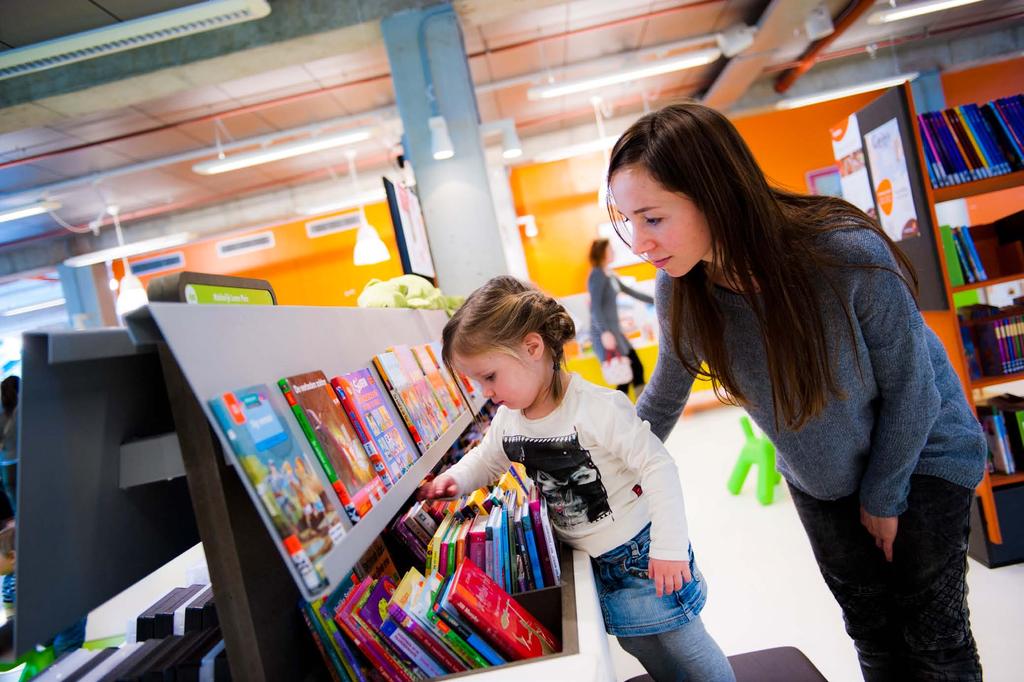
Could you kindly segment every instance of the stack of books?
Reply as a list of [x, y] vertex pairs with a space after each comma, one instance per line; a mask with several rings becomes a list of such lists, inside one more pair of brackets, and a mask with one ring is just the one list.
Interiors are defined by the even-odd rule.
[[984, 427], [989, 448], [989, 471], [1006, 474], [1012, 474], [1018, 472], [1018, 462], [1024, 463], [1024, 398], [1009, 393], [990, 398], [984, 403], [978, 405], [978, 415]]
[[984, 105], [968, 104], [940, 111], [921, 113], [918, 118], [928, 171], [933, 188], [940, 188], [1009, 173], [1024, 168], [1024, 96], [1017, 95], [995, 100]]
[[988, 280], [988, 276], [976, 247], [970, 228], [965, 226], [961, 227], [953, 227], [942, 225], [940, 229], [944, 252], [952, 286], [962, 286], [965, 282], [972, 283]]
[[302, 612], [334, 681], [343, 682], [382, 678], [390, 682], [407, 682], [547, 655], [561, 650], [558, 639], [468, 557], [449, 576], [410, 569], [396, 584], [394, 575], [386, 572], [352, 580], [327, 596], [301, 605]]
[[958, 308], [965, 348], [973, 377], [975, 368], [980, 369], [980, 376], [1001, 376], [1024, 371], [1024, 306], [1019, 305], [1000, 307], [983, 304], [975, 304]]

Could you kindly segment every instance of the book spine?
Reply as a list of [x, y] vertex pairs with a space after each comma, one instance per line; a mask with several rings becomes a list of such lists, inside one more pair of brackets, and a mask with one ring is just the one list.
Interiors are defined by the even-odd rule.
[[446, 648], [442, 642], [436, 639], [397, 603], [391, 602], [387, 608], [389, 616], [413, 638], [438, 664], [444, 668], [446, 673], [453, 672], [460, 672], [467, 669], [466, 665], [460, 661], [454, 653]]
[[550, 523], [547, 510], [546, 500], [541, 497], [541, 511], [540, 513], [544, 538], [548, 549], [548, 555], [553, 577], [553, 585], [560, 584], [560, 579], [561, 571], [557, 548], [555, 542]]
[[333, 650], [326, 641], [326, 636], [312, 612], [312, 607], [305, 603], [300, 609], [301, 615], [312, 635], [315, 644], [325, 663], [331, 678], [335, 682], [350, 682], [351, 678], [346, 674], [340, 661]]
[[450, 605], [435, 604], [435, 609], [439, 618], [450, 628], [457, 633], [491, 665], [500, 665], [508, 661], [475, 631], [460, 619], [459, 612]]
[[970, 228], [965, 226], [961, 228], [961, 232], [964, 238], [965, 244], [967, 245], [969, 253], [976, 266], [976, 269], [979, 276], [979, 281], [984, 281], [988, 278], [979, 254], [976, 248]]
[[963, 131], [965, 139], [968, 141], [973, 154], [980, 163], [980, 169], [986, 177], [992, 177], [994, 168], [990, 161], [986, 152], [966, 115], [962, 106], [958, 106], [952, 110], [957, 119], [958, 124]]
[[931, 119], [939, 136], [942, 146], [955, 170], [955, 178], [958, 184], [970, 181], [969, 169], [946, 119], [941, 112], [931, 112]]
[[969, 104], [962, 108], [965, 117], [971, 126], [988, 157], [996, 174], [1006, 174], [1009, 170], [1009, 166], [1001, 151], [993, 138], [988, 125], [980, 113], [979, 107], [975, 104]]
[[394, 486], [394, 480], [391, 476], [384, 460], [377, 448], [363, 420], [356, 409], [351, 395], [346, 391], [342, 382], [337, 377], [331, 380], [331, 384], [339, 398], [344, 410], [364, 447], [369, 459], [373, 466], [376, 473], [386, 488]]
[[353, 651], [345, 635], [339, 628], [333, 617], [329, 607], [323, 602], [319, 609], [321, 620], [326, 630], [333, 640], [336, 648], [349, 675], [355, 682], [366, 682], [359, 659]]
[[945, 118], [948, 127], [951, 132], [953, 141], [957, 149], [960, 156], [965, 162], [967, 170], [968, 181], [972, 181], [980, 178], [978, 171], [979, 162], [974, 158], [972, 149], [969, 142], [965, 139], [965, 135], [962, 129], [959, 125], [959, 120], [951, 109], [939, 113]]
[[435, 614], [430, 614], [431, 622], [440, 634], [442, 638], [456, 654], [465, 663], [472, 669], [486, 668], [490, 666], [487, 660], [480, 655], [475, 649]]
[[927, 112], [920, 116], [922, 124], [932, 145], [934, 154], [941, 171], [938, 175], [943, 179], [942, 186], [949, 186], [957, 182], [955, 175], [955, 167], [948, 158], [931, 113]]
[[538, 558], [540, 562], [540, 569], [546, 586], [554, 586], [555, 582], [551, 567], [547, 544], [544, 538], [544, 532], [540, 517], [540, 502], [539, 497], [532, 497], [530, 503], [530, 516], [538, 552]]
[[1003, 116], [995, 102], [990, 102], [982, 108], [982, 115], [989, 121], [998, 142], [1002, 142], [1001, 146], [1010, 159], [1012, 168], [1021, 168], [1024, 163], [1024, 149], [1015, 138]]
[[418, 670], [427, 676], [432, 677], [441, 676], [447, 673], [437, 662], [424, 652], [414, 640], [392, 620], [384, 620], [381, 626], [381, 632], [392, 644], [398, 650], [407, 656]]

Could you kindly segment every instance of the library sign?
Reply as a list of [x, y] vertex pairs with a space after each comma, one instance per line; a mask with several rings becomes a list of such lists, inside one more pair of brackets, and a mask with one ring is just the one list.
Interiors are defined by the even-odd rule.
[[185, 302], [189, 304], [217, 304], [240, 305], [273, 305], [274, 301], [270, 292], [265, 290], [203, 284], [191, 283], [184, 287]]

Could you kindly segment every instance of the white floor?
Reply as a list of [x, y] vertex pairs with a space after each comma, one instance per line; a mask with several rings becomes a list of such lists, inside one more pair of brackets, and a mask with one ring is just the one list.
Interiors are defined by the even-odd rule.
[[[742, 410], [724, 407], [684, 417], [667, 442], [680, 468], [692, 543], [709, 587], [709, 599], [702, 618], [727, 655], [780, 646], [795, 646], [804, 652], [830, 682], [853, 682], [862, 680], [853, 647], [843, 628], [840, 610], [823, 583], [784, 483], [777, 486], [774, 504], [765, 508], [756, 501], [754, 479], [751, 475], [739, 496], [732, 497], [724, 487], [744, 439], [738, 422]], [[1022, 679], [1019, 645], [1024, 631], [1024, 564], [990, 570], [972, 560], [968, 577], [973, 628], [988, 682], [1008, 682]], [[622, 680], [644, 673], [638, 662], [620, 649], [612, 639], [616, 678]]]

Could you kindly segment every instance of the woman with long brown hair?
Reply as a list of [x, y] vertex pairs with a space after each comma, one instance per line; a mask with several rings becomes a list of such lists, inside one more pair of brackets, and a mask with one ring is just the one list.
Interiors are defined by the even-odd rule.
[[663, 439], [675, 424], [697, 375], [711, 380], [719, 395], [744, 408], [776, 445], [779, 470], [786, 479], [824, 579], [841, 607], [866, 680], [946, 679], [981, 680], [981, 671], [966, 604], [966, 551], [972, 490], [982, 478], [986, 448], [982, 432], [939, 340], [924, 324], [915, 299], [916, 278], [908, 260], [870, 217], [841, 199], [793, 194], [770, 186], [735, 127], [721, 114], [700, 104], [677, 104], [642, 117], [625, 132], [612, 150], [609, 167], [609, 212], [626, 244], [658, 268], [655, 300], [662, 334], [657, 366], [637, 410]]

